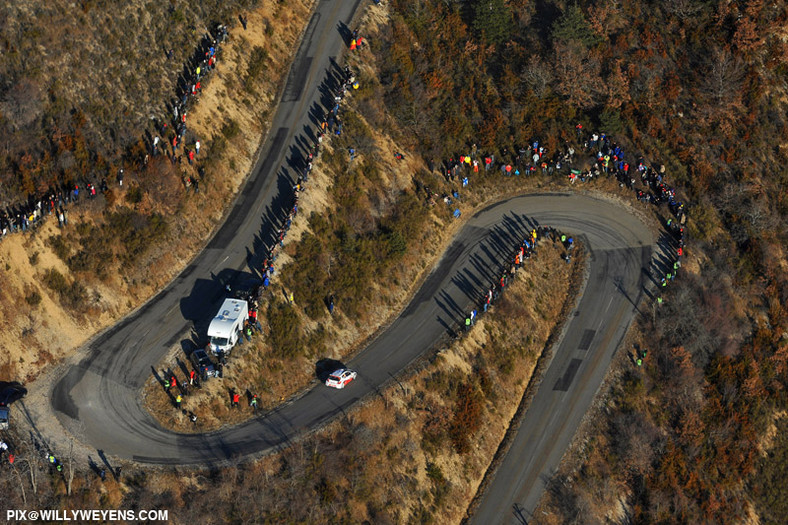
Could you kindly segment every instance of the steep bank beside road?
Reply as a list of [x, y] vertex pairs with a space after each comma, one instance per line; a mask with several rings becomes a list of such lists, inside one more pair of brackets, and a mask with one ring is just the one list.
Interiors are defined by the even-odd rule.
[[[204, 143], [196, 162], [205, 167], [205, 177], [196, 195], [183, 186], [182, 177], [196, 177], [196, 169], [185, 161], [172, 168], [164, 157], [153, 158], [146, 169], [128, 169], [122, 188], [111, 182], [110, 194], [88, 201], [83, 190], [82, 205], [69, 209], [69, 225], [60, 231], [53, 216], [31, 233], [10, 235], [0, 241], [0, 267], [5, 277], [0, 292], [0, 326], [7, 349], [0, 357], [0, 378], [30, 381], [46, 366], [61, 360], [109, 325], [139, 306], [177, 274], [203, 245], [221, 219], [251, 167], [262, 137], [267, 133], [270, 116], [301, 31], [306, 24], [314, 2], [305, 0], [286, 3], [267, 1], [247, 14], [248, 28], [233, 27], [229, 41], [223, 45], [218, 67], [204, 84], [200, 101], [189, 109], [189, 131]], [[161, 214], [165, 224], [161, 234], [143, 239], [145, 253], [131, 263], [114, 255], [124, 253], [120, 239], [108, 236], [108, 213], [133, 214], [137, 223], [124, 225], [124, 232], [140, 228], [152, 214]], [[254, 48], [265, 49], [267, 74], [260, 74], [246, 87]], [[90, 76], [91, 64], [85, 64], [82, 73]], [[96, 267], [100, 272], [79, 268]], [[201, 33], [195, 33], [192, 46]]]
[[[542, 292], [553, 288], [548, 275], [569, 269], [544, 243], [536, 260], [527, 262], [517, 280], [540, 295], [543, 299], [513, 296], [494, 308], [511, 314], [489, 320], [500, 327], [489, 332], [478, 326], [454, 357], [451, 351], [438, 360], [437, 368], [428, 367], [415, 381], [423, 379], [427, 392], [424, 397], [395, 381], [383, 391], [384, 402], [373, 398], [371, 407], [349, 412], [349, 404], [373, 383], [390, 380], [389, 372], [380, 368], [383, 364], [395, 366], [391, 359], [408, 359], [395, 350], [386, 361], [371, 353], [350, 364], [361, 372], [359, 381], [341, 393], [321, 388], [298, 406], [285, 407], [248, 427], [252, 434], [235, 437], [226, 432], [197, 436], [171, 435], [175, 449], [201, 463], [212, 454], [242, 454], [249, 444], [274, 442], [291, 429], [311, 428], [298, 418], [315, 405], [320, 419], [337, 407], [349, 417], [354, 431], [347, 430], [348, 422], [341, 415], [328, 433], [297, 443], [285, 453], [237, 467], [212, 471], [211, 482], [191, 470], [145, 470], [146, 476], [136, 476], [137, 468], [124, 466], [124, 482], [141, 502], [150, 502], [154, 491], [178, 478], [169, 501], [184, 521], [205, 512], [229, 512], [237, 516], [268, 516], [274, 521], [302, 515], [305, 520], [324, 511], [362, 519], [373, 518], [411, 521], [421, 516], [442, 515], [445, 507], [459, 517], [475, 480], [489, 460], [477, 459], [468, 471], [465, 459], [451, 450], [453, 416], [441, 408], [448, 399], [473, 399], [462, 387], [464, 377], [478, 388], [498, 392], [495, 374], [506, 374], [511, 362], [510, 348], [539, 348], [539, 332], [530, 325], [516, 322], [527, 303], [535, 307], [530, 315], [535, 318], [549, 312], [535, 306], [546, 300], [555, 302], [560, 294]], [[461, 305], [465, 295], [451, 284], [452, 276], [481, 274], [510, 243], [516, 245], [527, 230], [519, 231], [518, 217], [568, 229], [585, 227], [597, 262], [606, 241], [624, 240], [637, 245], [632, 235], [637, 222], [616, 206], [578, 196], [537, 196], [508, 200], [477, 215], [451, 250], [458, 258], [436, 272], [446, 276], [441, 283], [427, 284], [424, 293], [448, 301], [451, 296]], [[402, 350], [417, 344], [413, 323], [428, 328], [431, 310], [443, 317], [443, 309], [419, 298], [404, 319], [394, 325], [391, 337], [381, 337], [381, 344], [390, 339]], [[413, 417], [415, 424], [429, 424], [431, 438], [420, 446], [411, 438], [418, 433], [399, 432], [414, 410], [427, 418]], [[119, 425], [115, 443], [128, 441], [122, 434], [153, 430], [137, 421], [124, 424], [131, 414], [127, 412], [109, 426]], [[491, 456], [497, 445], [497, 437], [472, 433], [470, 443], [485, 442], [484, 453]], [[147, 454], [163, 451], [169, 438], [156, 431], [154, 446], [138, 443]], [[506, 420], [503, 400], [496, 393], [485, 403]], [[397, 461], [402, 468], [390, 469], [387, 462], [416, 455], [418, 462]], [[376, 481], [376, 468], [385, 469], [391, 481], [383, 484]], [[213, 498], [189, 498], [189, 505], [181, 498], [211, 490]], [[291, 505], [295, 489], [299, 500], [315, 504]], [[337, 467], [348, 473], [340, 484], [336, 477]], [[84, 420], [86, 433], [93, 433], [91, 419]], [[619, 282], [629, 291], [631, 274]], [[266, 488], [249, 497], [249, 491], [263, 484]], [[387, 415], [366, 422], [368, 414]], [[371, 454], [368, 462], [358, 460], [363, 454]], [[533, 355], [525, 352], [526, 360], [533, 364]], [[483, 356], [466, 363], [478, 351]], [[483, 263], [466, 267], [462, 261]], [[506, 340], [507, 334], [525, 341]], [[477, 432], [484, 434], [488, 429], [482, 425]], [[377, 440], [376, 432], [389, 437]], [[100, 445], [106, 454], [115, 451]], [[132, 441], [148, 438], [137, 434]], [[568, 333], [582, 333], [580, 329], [570, 329]], [[490, 369], [487, 378], [481, 368]], [[437, 322], [438, 333], [445, 329]], [[506, 427], [498, 422], [498, 432]]]
[[[149, 463], [180, 464], [217, 464], [272, 450], [322, 425], [386, 383], [445, 334], [470, 305], [474, 296], [494, 275], [509, 249], [521, 242], [535, 221], [581, 235], [592, 254], [593, 293], [583, 295], [583, 315], [573, 318], [573, 324], [605, 325], [600, 344], [606, 354], [615, 350], [617, 338], [608, 338], [608, 333], [624, 332], [629, 322], [628, 311], [641, 292], [643, 264], [648, 264], [653, 235], [624, 209], [596, 199], [568, 194], [524, 196], [504, 201], [476, 214], [463, 228], [446, 252], [452, 255], [442, 259], [401, 316], [348, 364], [359, 371], [360, 379], [351, 390], [334, 391], [318, 385], [296, 401], [234, 427], [202, 435], [181, 435], [161, 428], [142, 407], [138, 392], [150, 374], [150, 364], [168, 350], [162, 344], [180, 324], [153, 321], [178, 294], [162, 294], [156, 303], [107, 334], [92, 348], [90, 357], [71, 367], [53, 394], [53, 407], [66, 428], [77, 429], [87, 442], [109, 454]], [[573, 382], [574, 374], [559, 384], [576, 400], [582, 389], [593, 388], [593, 381], [586, 378], [586, 366], [573, 366], [579, 381]], [[559, 352], [551, 367], [552, 373], [561, 374], [572, 358], [572, 351]], [[576, 346], [586, 330], [581, 326], [571, 330], [562, 345]], [[128, 333], [142, 333], [142, 339], [129, 343]], [[598, 373], [601, 362], [592, 360], [589, 370]], [[86, 393], [102, 391], [99, 400]], [[560, 408], [578, 410], [575, 402]], [[172, 286], [190, 286], [177, 280]], [[195, 261], [202, 265], [205, 253]], [[147, 334], [140, 326], [151, 327]], [[233, 242], [244, 243], [243, 237]]]

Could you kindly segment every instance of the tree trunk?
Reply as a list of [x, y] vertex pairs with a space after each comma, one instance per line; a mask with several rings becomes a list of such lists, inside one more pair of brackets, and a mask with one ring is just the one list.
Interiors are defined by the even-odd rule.
[[17, 468], [16, 469], [16, 465], [12, 465], [13, 469], [17, 476], [19, 481], [19, 485], [21, 490], [23, 499], [23, 502], [26, 506], [26, 495], [23, 484], [22, 478]]
[[34, 494], [37, 494], [36, 474], [36, 470], [38, 466], [37, 458], [34, 464], [31, 460], [31, 454], [28, 452], [26, 455], [26, 460], [30, 474], [31, 484]]
[[68, 466], [67, 492], [67, 495], [70, 496], [71, 494], [71, 489], [74, 476], [73, 455], [73, 439], [71, 443], [69, 455]]

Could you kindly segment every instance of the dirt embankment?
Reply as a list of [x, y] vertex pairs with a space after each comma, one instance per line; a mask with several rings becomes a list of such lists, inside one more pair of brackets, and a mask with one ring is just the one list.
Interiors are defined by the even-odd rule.
[[[397, 317], [464, 222], [478, 210], [507, 197], [532, 191], [553, 191], [571, 188], [567, 181], [553, 178], [483, 176], [470, 174], [471, 185], [461, 189], [461, 200], [449, 207], [439, 199], [432, 205], [424, 204], [421, 212], [425, 217], [421, 230], [389, 279], [374, 279], [370, 296], [378, 299], [367, 303], [362, 313], [355, 317], [347, 316], [340, 307], [330, 316], [315, 320], [306, 315], [296, 296], [295, 308], [301, 328], [308, 334], [318, 333], [331, 344], [316, 354], [308, 351], [286, 358], [278, 358], [271, 342], [269, 325], [262, 307], [260, 317], [264, 336], [254, 335], [252, 343], [239, 345], [229, 358], [222, 377], [204, 382], [200, 389], [188, 388], [180, 410], [176, 410], [163, 385], [151, 377], [143, 392], [146, 407], [163, 426], [181, 432], [205, 432], [241, 422], [253, 416], [247, 402], [252, 393], [257, 395], [260, 410], [269, 410], [302, 391], [315, 381], [315, 362], [322, 358], [345, 360], [361, 349], [369, 339]], [[327, 215], [337, 208], [332, 187], [343, 173], [361, 165], [364, 172], [375, 173], [374, 182], [366, 194], [384, 193], [380, 200], [370, 199], [369, 206], [383, 211], [392, 205], [386, 196], [415, 191], [424, 202], [427, 193], [418, 189], [419, 184], [427, 185], [438, 194], [451, 191], [451, 186], [437, 174], [430, 174], [422, 158], [410, 152], [403, 140], [396, 140], [396, 124], [380, 125], [380, 121], [388, 119], [381, 101], [376, 95], [380, 90], [374, 53], [347, 54], [346, 61], [356, 71], [361, 83], [359, 91], [351, 90], [340, 111], [349, 123], [342, 138], [326, 135], [308, 183], [300, 196], [299, 213], [294, 219], [277, 261], [277, 273], [264, 303], [281, 301], [285, 296], [280, 277], [294, 261], [304, 235], [317, 234], [310, 226], [310, 214]], [[592, 187], [571, 187], [576, 191], [588, 191], [624, 205], [632, 193], [620, 188], [614, 181], [603, 179]], [[369, 8], [362, 17], [360, 27], [374, 40], [377, 31], [387, 23], [386, 8]], [[188, 376], [179, 364], [185, 358], [178, 346], [159, 366], [162, 372], [172, 371], [179, 382]], [[345, 157], [348, 144], [354, 145], [356, 156], [352, 163], [338, 162], [337, 157]], [[239, 394], [243, 410], [232, 407], [233, 392]], [[458, 206], [464, 215], [458, 221], [450, 214]], [[633, 210], [653, 222], [652, 214]], [[394, 152], [404, 152], [404, 159], [396, 160]], [[189, 419], [191, 412], [198, 417], [196, 424]]]
[[[92, 336], [136, 308], [176, 275], [205, 243], [252, 166], [258, 148], [298, 38], [311, 10], [313, 0], [290, 2], [263, 1], [257, 9], [247, 14], [248, 26], [245, 32], [237, 23], [223, 47], [217, 69], [205, 80], [199, 101], [188, 110], [189, 142], [200, 139], [202, 146], [194, 166], [184, 162], [167, 171], [156, 162], [168, 162], [162, 157], [152, 160], [148, 167], [127, 170], [123, 187], [111, 186], [110, 194], [69, 209], [69, 225], [60, 231], [53, 216], [30, 233], [9, 235], [0, 242], [0, 265], [4, 278], [0, 293], [0, 331], [4, 336], [4, 350], [0, 358], [0, 379], [31, 381], [49, 364], [71, 354]], [[64, 261], [87, 247], [90, 227], [103, 227], [102, 214], [126, 209], [143, 214], [160, 213], [167, 223], [167, 231], [132, 264], [107, 258], [101, 273], [72, 271]], [[266, 49], [265, 73], [250, 84], [245, 83], [254, 48]], [[189, 192], [182, 180], [196, 176], [198, 164], [206, 167], [199, 193]], [[224, 151], [211, 151], [220, 142]], [[85, 74], [89, 74], [89, 64], [85, 64]], [[200, 35], [195, 32], [193, 46]]]

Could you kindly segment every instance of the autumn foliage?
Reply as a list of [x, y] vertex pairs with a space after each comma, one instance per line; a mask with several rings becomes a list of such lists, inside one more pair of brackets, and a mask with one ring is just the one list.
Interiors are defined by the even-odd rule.
[[582, 465], [573, 495], [559, 489], [551, 507], [566, 520], [590, 520], [583, 511], [600, 503], [599, 494], [609, 491], [611, 507], [624, 486], [631, 518], [637, 522], [723, 523], [743, 520], [757, 493], [769, 494], [773, 502], [777, 488], [758, 481], [759, 444], [776, 411], [786, 410], [786, 305], [788, 296], [784, 246], [788, 245], [787, 107], [788, 44], [784, 29], [788, 16], [785, 2], [696, 2], [680, 0], [653, 3], [631, 0], [620, 2], [505, 2], [418, 2], [391, 0], [391, 26], [379, 51], [386, 66], [383, 77], [388, 108], [403, 124], [409, 140], [429, 158], [447, 158], [462, 153], [472, 144], [501, 155], [537, 138], [554, 150], [572, 137], [575, 124], [613, 134], [619, 142], [644, 153], [646, 162], [661, 165], [687, 202], [690, 266], [681, 270], [660, 311], [638, 321], [651, 352], [642, 374], [627, 373], [614, 388], [598, 439], [606, 444]]

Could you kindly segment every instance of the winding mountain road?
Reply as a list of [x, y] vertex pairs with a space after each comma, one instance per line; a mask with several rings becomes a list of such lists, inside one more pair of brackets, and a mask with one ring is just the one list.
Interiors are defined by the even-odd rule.
[[140, 309], [91, 342], [85, 359], [68, 369], [51, 391], [51, 405], [63, 426], [103, 453], [144, 463], [216, 465], [277, 449], [352, 407], [358, 400], [373, 393], [445, 335], [497, 277], [498, 267], [536, 223], [556, 227], [582, 239], [590, 252], [590, 279], [510, 451], [476, 514], [478, 523], [496, 523], [518, 518], [511, 509], [530, 512], [541, 494], [545, 480], [556, 467], [593, 398], [615, 350], [631, 322], [644, 287], [642, 268], [648, 267], [655, 243], [650, 231], [625, 209], [609, 202], [574, 194], [549, 194], [522, 196], [499, 202], [470, 218], [399, 318], [348, 364], [359, 372], [359, 379], [343, 391], [330, 390], [318, 384], [292, 403], [233, 427], [201, 435], [181, 434], [163, 428], [143, 409], [140, 392], [155, 367], [176, 343], [190, 340], [193, 327], [203, 327], [223, 298], [223, 280], [247, 269], [271, 234], [271, 224], [290, 194], [293, 167], [300, 162], [297, 143], [312, 124], [318, 104], [325, 104], [337, 67], [333, 59], [343, 51], [342, 35], [359, 3], [324, 0], [318, 4], [295, 60], [261, 158], [224, 223], [209, 244], [179, 276]]

